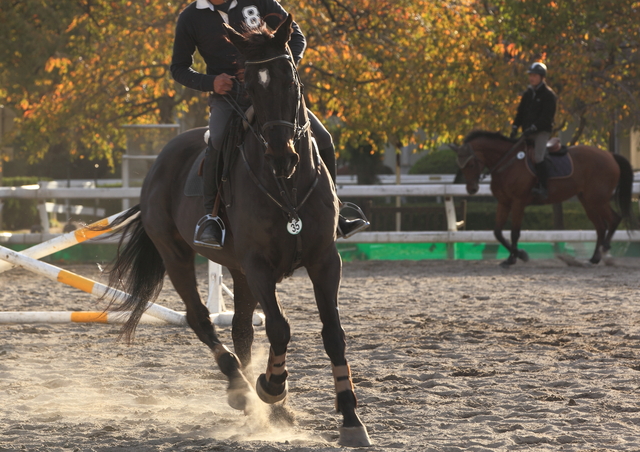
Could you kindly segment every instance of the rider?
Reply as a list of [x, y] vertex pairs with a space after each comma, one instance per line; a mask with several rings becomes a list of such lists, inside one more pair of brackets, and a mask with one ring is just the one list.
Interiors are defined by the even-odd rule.
[[539, 186], [533, 188], [532, 193], [542, 199], [546, 199], [548, 195], [547, 188], [548, 171], [545, 161], [547, 143], [551, 135], [556, 108], [557, 96], [545, 83], [547, 69], [546, 65], [540, 62], [534, 62], [528, 70], [530, 86], [523, 94], [512, 126], [511, 139], [515, 138], [520, 127], [522, 127], [523, 134], [535, 143], [534, 160], [536, 173], [539, 181]]
[[[209, 99], [210, 112], [209, 121], [210, 136], [203, 166], [204, 198], [205, 216], [193, 243], [219, 249], [223, 246], [222, 221], [210, 215], [213, 210], [218, 189], [215, 184], [216, 158], [223, 142], [225, 129], [233, 110], [223, 96], [232, 96], [245, 110], [250, 104], [248, 97], [239, 89], [244, 69], [237, 64], [240, 55], [236, 48], [227, 40], [223, 22], [227, 23], [240, 32], [245, 28], [255, 28], [264, 22], [274, 30], [287, 15], [277, 0], [197, 0], [186, 7], [180, 14], [176, 27], [171, 68], [172, 77], [179, 83], [189, 88], [211, 93]], [[334, 185], [336, 180], [336, 167], [335, 150], [331, 136], [314, 114], [308, 111], [311, 127], [320, 155], [328, 170]], [[347, 237], [367, 227], [369, 223], [362, 219], [348, 220], [340, 214], [338, 224], [338, 236]], [[289, 45], [296, 64], [301, 60], [307, 43], [295, 21]], [[206, 63], [206, 73], [199, 73], [192, 68], [196, 48]]]

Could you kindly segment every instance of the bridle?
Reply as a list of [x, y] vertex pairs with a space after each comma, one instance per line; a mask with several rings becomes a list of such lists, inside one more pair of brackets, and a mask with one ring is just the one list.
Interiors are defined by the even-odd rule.
[[261, 126], [260, 132], [256, 132], [251, 125], [249, 126], [258, 139], [266, 148], [268, 145], [262, 134], [271, 128], [280, 126], [290, 128], [294, 130], [293, 146], [308, 132], [311, 122], [307, 119], [305, 123], [300, 127], [299, 120], [300, 110], [304, 88], [290, 53], [286, 53], [262, 60], [250, 60], [245, 62], [245, 66], [250, 65], [254, 65], [268, 63], [280, 59], [286, 59], [292, 70], [294, 83], [296, 87], [297, 96], [295, 112], [295, 116], [293, 122], [280, 119], [276, 120], [268, 121]]

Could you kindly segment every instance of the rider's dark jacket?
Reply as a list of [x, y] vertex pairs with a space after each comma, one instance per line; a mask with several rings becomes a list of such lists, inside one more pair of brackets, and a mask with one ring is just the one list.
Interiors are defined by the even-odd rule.
[[[223, 26], [223, 16], [227, 16], [228, 24], [241, 34], [246, 27], [251, 28], [257, 26], [262, 19], [273, 30], [287, 17], [287, 13], [276, 0], [232, 0], [226, 5], [228, 9], [226, 14], [212, 9], [208, 0], [197, 0], [186, 7], [179, 16], [176, 28], [171, 67], [172, 76], [178, 83], [196, 90], [208, 92], [213, 91], [213, 82], [216, 76], [222, 74], [236, 75], [240, 69], [238, 61], [240, 55], [238, 51], [226, 38], [227, 34]], [[296, 63], [302, 58], [307, 42], [295, 21], [289, 45]], [[196, 48], [206, 63], [206, 74], [199, 73], [192, 68], [194, 55]]]
[[520, 103], [518, 107], [517, 114], [513, 122], [513, 127], [522, 127], [523, 132], [535, 124], [536, 131], [543, 131], [552, 132], [556, 109], [557, 95], [543, 82], [535, 88], [530, 86], [522, 95]]

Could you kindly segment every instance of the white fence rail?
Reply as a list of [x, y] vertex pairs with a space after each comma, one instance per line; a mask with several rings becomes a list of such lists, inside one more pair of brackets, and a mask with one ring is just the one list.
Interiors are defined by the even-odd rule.
[[[458, 231], [453, 202], [453, 197], [468, 197], [465, 184], [431, 184], [427, 183], [394, 185], [386, 184], [368, 186], [362, 185], [352, 185], [348, 182], [343, 184], [344, 179], [338, 181], [337, 191], [341, 198], [365, 197], [414, 196], [443, 197], [448, 226], [448, 231], [406, 232], [361, 232], [345, 241], [353, 243], [421, 243], [438, 242], [442, 243], [465, 242], [495, 242], [492, 231]], [[0, 200], [4, 198], [35, 199], [43, 201], [52, 199], [118, 199], [139, 197], [141, 188], [137, 187], [121, 188], [41, 188], [37, 186], [28, 186], [24, 187], [0, 187]], [[595, 231], [568, 231], [522, 231], [520, 242], [572, 242], [595, 241]], [[0, 235], [0, 243], [38, 243], [51, 238], [52, 234], [13, 234], [5, 233]], [[636, 231], [629, 233], [620, 230], [614, 237], [613, 241], [640, 241], [640, 233]], [[474, 196], [491, 196], [489, 184], [481, 184], [478, 193]], [[640, 182], [634, 182], [633, 187], [633, 195], [637, 197], [640, 193]]]

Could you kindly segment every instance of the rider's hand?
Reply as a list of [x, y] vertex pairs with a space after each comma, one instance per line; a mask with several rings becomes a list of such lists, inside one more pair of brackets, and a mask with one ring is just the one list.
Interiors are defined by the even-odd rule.
[[213, 87], [215, 93], [222, 95], [227, 94], [233, 87], [235, 77], [224, 73], [217, 76], [214, 80]]
[[537, 128], [535, 125], [531, 125], [530, 127], [525, 130], [524, 130], [523, 134], [526, 136], [529, 136], [534, 134], [537, 132]]

